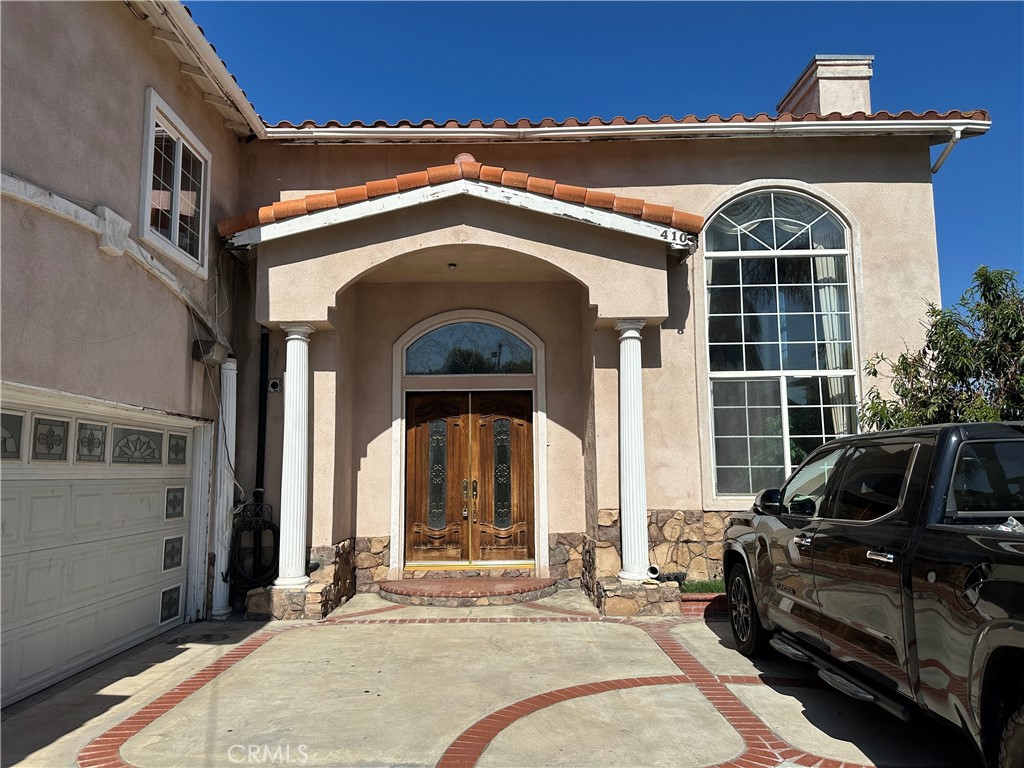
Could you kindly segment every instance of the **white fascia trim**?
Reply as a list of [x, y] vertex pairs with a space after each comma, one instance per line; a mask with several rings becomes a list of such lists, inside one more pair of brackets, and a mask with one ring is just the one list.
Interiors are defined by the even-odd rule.
[[168, 21], [174, 28], [183, 44], [189, 49], [209, 76], [210, 80], [218, 86], [224, 96], [245, 119], [249, 127], [257, 137], [263, 139], [267, 138], [266, 126], [253, 107], [224, 64], [214, 51], [211, 45], [185, 8], [180, 2], [160, 2], [160, 6]]
[[282, 221], [251, 228], [233, 236], [229, 242], [234, 246], [246, 246], [268, 241], [461, 195], [465, 195], [588, 224], [673, 245], [696, 247], [696, 237], [677, 229], [636, 219], [612, 212], [557, 200], [521, 190], [473, 180], [462, 179], [434, 186], [422, 187], [365, 201], [294, 217]]
[[946, 135], [959, 128], [964, 138], [984, 134], [992, 126], [990, 121], [967, 119], [945, 120], [880, 120], [746, 123], [730, 124], [677, 123], [646, 125], [591, 126], [526, 128], [266, 128], [265, 138], [301, 143], [305, 141], [387, 142], [400, 141], [468, 141], [570, 139], [583, 140], [601, 138], [708, 138], [792, 136]]
[[146, 249], [130, 238], [131, 223], [107, 207], [99, 206], [91, 211], [25, 180], [4, 172], [0, 177], [0, 192], [3, 196], [44, 211], [98, 235], [99, 239], [98, 249], [111, 256], [128, 255], [166, 286], [212, 334], [217, 342], [231, 350], [231, 345], [217, 323], [183, 282], [162, 264]]

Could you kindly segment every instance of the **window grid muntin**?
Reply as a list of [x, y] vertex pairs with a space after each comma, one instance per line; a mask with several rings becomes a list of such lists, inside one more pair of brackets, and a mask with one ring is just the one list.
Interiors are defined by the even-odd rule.
[[[199, 152], [189, 145], [159, 112], [154, 120], [153, 157], [150, 191], [150, 227], [153, 232], [168, 241], [196, 262], [201, 262], [201, 233], [205, 172], [206, 162]], [[167, 209], [160, 206], [162, 196], [166, 196]], [[188, 193], [194, 197], [186, 203]], [[172, 158], [165, 149], [173, 151]], [[166, 183], [168, 174], [172, 184]]]
[[[822, 211], [778, 248], [717, 250], [710, 236], [712, 226], [723, 214], [713, 216], [706, 231], [705, 266], [705, 288], [708, 305], [705, 322], [707, 355], [712, 391], [716, 382], [728, 380], [777, 380], [780, 393], [780, 408], [783, 412], [781, 442], [784, 447], [785, 473], [779, 481], [779, 485], [800, 462], [793, 455], [800, 448], [799, 460], [807, 456], [811, 438], [819, 445], [838, 435], [827, 432], [824, 411], [828, 408], [845, 408], [850, 432], [856, 431], [856, 403], [858, 383], [854, 366], [856, 358], [853, 310], [850, 300], [851, 280], [847, 229], [838, 217], [821, 203], [799, 193], [780, 191], [761, 191], [734, 200], [723, 207], [722, 212], [746, 197], [769, 194], [771, 218], [777, 222], [776, 195], [782, 194], [808, 201]], [[748, 368], [747, 317], [767, 317], [773, 313], [748, 312], [742, 291], [745, 286], [742, 259], [774, 259], [774, 283], [768, 284], [775, 292], [776, 340], [757, 344], [773, 345], [778, 350], [779, 368], [759, 370]], [[818, 378], [819, 406], [801, 406], [809, 410], [817, 410], [821, 431], [814, 435], [796, 433], [791, 435], [787, 379]], [[712, 319], [735, 317], [739, 320], [740, 343], [718, 342], [718, 346], [739, 346], [741, 369], [713, 370], [712, 365]], [[810, 282], [783, 282], [780, 274], [782, 261], [827, 257], [838, 257], [834, 264], [837, 282], [826, 282], [817, 275], [823, 266], [810, 261], [811, 273]], [[844, 248], [810, 248], [783, 250], [804, 232], [808, 234], [810, 245], [816, 241], [812, 228], [827, 223], [840, 233]], [[779, 302], [781, 288], [811, 288], [812, 312], [786, 313]], [[785, 317], [811, 317], [815, 342], [786, 342], [782, 326]], [[814, 348], [815, 369], [799, 368], [786, 369], [783, 357], [788, 346], [801, 343]], [[738, 312], [712, 314], [712, 288], [733, 288], [739, 291]], [[849, 402], [841, 406], [820, 403], [820, 394], [828, 379], [845, 380]], [[710, 399], [715, 495], [746, 495], [742, 491], [720, 490], [714, 393]], [[735, 282], [713, 283], [714, 266], [736, 260]], [[833, 311], [823, 311], [823, 288], [840, 288]], [[840, 344], [840, 367], [830, 368], [828, 344]], [[752, 229], [754, 224], [767, 220], [762, 217], [741, 226], [726, 215], [726, 220], [737, 229], [735, 244], [741, 245], [740, 228]], [[842, 337], [829, 342], [823, 340], [826, 330], [825, 323], [831, 323], [833, 332]], [[754, 466], [748, 466], [752, 487]]]
[[[848, 271], [845, 267], [836, 270], [845, 278], [842, 282], [822, 282], [817, 273], [824, 270], [823, 265], [810, 264], [810, 283], [784, 283], [780, 281], [779, 264], [782, 259], [817, 258], [819, 254], [797, 255], [757, 252], [757, 255], [733, 256], [707, 256], [710, 261], [738, 260], [737, 283], [707, 283], [708, 307], [706, 324], [709, 352], [709, 369], [713, 374], [726, 371], [767, 372], [775, 370], [802, 370], [807, 366], [789, 365], [788, 358], [794, 354], [812, 355], [818, 370], [851, 370], [853, 366], [852, 318], [850, 313]], [[773, 282], [747, 282], [746, 263], [755, 260], [772, 262]], [[714, 326], [724, 327], [723, 321], [735, 320], [738, 324], [740, 341], [713, 341]], [[789, 341], [788, 337], [793, 335], [786, 321], [804, 318], [809, 323], [814, 335]], [[810, 312], [802, 306], [799, 311], [785, 312], [783, 296], [798, 297], [798, 290], [810, 296]], [[753, 324], [770, 323], [773, 316], [775, 321], [774, 339], [749, 338]], [[774, 311], [763, 311], [766, 307], [756, 305], [758, 298], [748, 299], [758, 291], [771, 290]], [[779, 366], [756, 367], [751, 361], [751, 353], [761, 354], [770, 353], [769, 363], [776, 359]], [[849, 364], [830, 368], [830, 356], [836, 354], [844, 357]], [[836, 308], [824, 308], [826, 289], [837, 289], [837, 295], [828, 299]], [[730, 365], [728, 350], [738, 350], [738, 368], [721, 366]], [[733, 295], [738, 295], [739, 302], [722, 310], [724, 301], [732, 302]], [[839, 332], [833, 340], [828, 338], [829, 327]], [[794, 345], [788, 356], [786, 350]], [[722, 291], [739, 292], [726, 294]]]
[[[147, 88], [145, 125], [146, 139], [142, 164], [139, 229], [144, 244], [183, 265], [204, 278], [207, 274], [209, 205], [209, 190], [211, 186], [212, 154], [153, 88]], [[173, 187], [167, 201], [167, 215], [165, 220], [154, 220], [153, 172], [158, 130], [166, 131], [177, 143], [178, 161], [172, 169]], [[192, 211], [192, 202], [182, 203], [180, 197], [182, 190], [180, 147], [186, 147], [199, 161], [199, 167], [189, 169], [188, 176], [200, 182], [200, 190], [193, 196], [195, 207]], [[178, 213], [196, 213], [195, 219], [187, 215], [184, 221]], [[184, 192], [189, 192], [187, 179]], [[156, 225], [163, 226], [162, 233]], [[168, 145], [166, 153], [171, 153]]]

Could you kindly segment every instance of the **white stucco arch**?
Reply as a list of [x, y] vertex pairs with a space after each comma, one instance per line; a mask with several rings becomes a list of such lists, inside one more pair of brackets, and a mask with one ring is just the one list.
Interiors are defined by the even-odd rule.
[[[392, 366], [392, 454], [390, 540], [390, 578], [399, 579], [404, 566], [405, 550], [404, 500], [405, 494], [405, 391], [414, 387], [419, 391], [460, 389], [465, 390], [507, 389], [530, 390], [533, 396], [534, 448], [535, 569], [538, 576], [547, 576], [549, 571], [548, 533], [549, 527], [547, 469], [547, 415], [545, 346], [542, 339], [528, 327], [505, 315], [482, 309], [462, 309], [444, 312], [425, 319], [410, 327], [393, 345]], [[431, 331], [456, 322], [482, 322], [506, 330], [523, 340], [533, 351], [534, 369], [533, 374], [498, 374], [467, 376], [436, 375], [408, 377], [404, 376], [406, 351], [413, 342]]]

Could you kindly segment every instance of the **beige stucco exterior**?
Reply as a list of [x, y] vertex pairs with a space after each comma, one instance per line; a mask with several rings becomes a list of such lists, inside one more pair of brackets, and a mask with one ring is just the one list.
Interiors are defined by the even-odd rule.
[[[616, 318], [644, 317], [643, 366], [648, 505], [652, 509], [729, 510], [749, 504], [746, 498], [716, 498], [712, 484], [702, 248], [682, 264], [659, 243], [476, 200], [459, 199], [434, 202], [257, 245], [257, 315], [266, 324], [305, 320], [328, 332], [329, 342], [314, 335], [313, 356], [346, 380], [344, 361], [357, 369], [336, 413], [315, 405], [312, 546], [328, 543], [328, 520], [335, 520], [335, 536], [354, 525], [357, 536], [388, 536], [393, 466], [391, 439], [391, 346], [404, 329], [436, 313], [461, 308], [494, 309], [532, 327], [546, 342], [556, 330], [573, 328], [591, 339], [569, 369], [551, 370], [547, 382], [554, 456], [570, 449], [581, 461], [552, 463], [549, 467], [550, 531], [586, 530], [585, 489], [594, 487], [596, 508], [618, 508], [618, 341], [611, 325]], [[879, 351], [897, 351], [920, 342], [922, 311], [939, 293], [927, 143], [920, 139], [770, 139], [707, 142], [657, 141], [604, 145], [314, 148], [255, 146], [259, 159], [244, 164], [260, 174], [243, 187], [256, 190], [266, 177], [296, 182], [273, 191], [274, 200], [448, 162], [460, 151], [471, 151], [484, 162], [669, 205], [709, 217], [735, 195], [760, 188], [798, 190], [828, 204], [849, 226], [857, 358]], [[581, 290], [570, 315], [552, 319], [525, 299], [561, 285]], [[559, 396], [585, 403], [593, 380], [592, 413], [559, 413]], [[339, 392], [325, 371], [313, 397]], [[340, 324], [354, 343], [341, 349], [334, 331]], [[349, 161], [332, 173], [332, 158], [343, 150]], [[586, 443], [587, 418], [593, 418], [593, 446]], [[506, 309], [501, 297], [512, 297], [514, 312]], [[351, 419], [351, 433], [336, 426]], [[355, 490], [338, 494], [348, 481]], [[459, 261], [456, 274], [445, 266]], [[377, 305], [370, 297], [390, 297]]]
[[[238, 204], [239, 143], [188, 77], [181, 73], [178, 58], [154, 38], [152, 26], [136, 18], [125, 5], [113, 3], [4, 3], [1, 85], [3, 120], [1, 152], [3, 171], [91, 212], [102, 205], [131, 224], [131, 237], [139, 239], [142, 170], [145, 152], [147, 89], [152, 88], [211, 152], [210, 221], [229, 214]], [[204, 366], [191, 360], [191, 343], [197, 332], [185, 303], [137, 263], [101, 252], [97, 236], [36, 206], [5, 197], [3, 208], [2, 376], [4, 380], [213, 420], [218, 408]], [[233, 331], [226, 290], [235, 281], [235, 265], [220, 256], [215, 237], [206, 230], [212, 280], [199, 277], [180, 262], [151, 249], [153, 258], [217, 315], [225, 334]]]
[[[312, 143], [300, 134], [279, 140], [224, 120], [224, 98], [202, 91], [182, 40], [171, 44], [129, 6], [115, 3], [4, 3], [1, 92], [3, 98], [2, 379], [6, 382], [220, 423], [220, 371], [192, 359], [192, 341], [224, 337], [238, 363], [237, 446], [233, 468], [239, 499], [251, 498], [256, 482], [261, 327], [269, 330], [268, 376], [285, 384], [267, 395], [265, 497], [281, 520], [288, 362], [284, 326], [310, 324], [306, 545], [315, 553], [366, 550], [365, 579], [402, 575], [404, 392], [418, 386], [400, 375], [401, 344], [414, 327], [438, 317], [485, 311], [527, 330], [543, 349], [544, 367], [530, 381], [536, 415], [537, 571], [548, 569], [548, 536], [583, 534], [604, 547], [606, 571], [615, 561], [617, 515], [620, 507], [620, 320], [643, 320], [641, 366], [646, 502], [653, 526], [705, 526], [700, 541], [709, 558], [721, 537], [721, 514], [749, 505], [749, 496], [715, 495], [703, 237], [689, 255], [638, 229], [636, 219], [602, 210], [601, 221], [555, 215], [542, 194], [531, 207], [467, 194], [388, 208], [386, 196], [372, 214], [239, 247], [215, 234], [215, 222], [267, 204], [446, 165], [465, 153], [482, 163], [710, 218], [736, 196], [759, 190], [794, 190], [830, 208], [847, 227], [855, 370], [874, 352], [893, 354], [921, 343], [926, 305], [940, 298], [929, 147], [936, 135], [890, 135], [862, 124], [856, 131], [746, 136], [643, 138], [636, 134], [568, 141], [496, 138], [463, 143], [406, 138], [380, 143]], [[201, 270], [149, 246], [140, 232], [140, 203], [146, 190], [147, 94], [154, 92], [209, 152], [208, 218], [203, 222], [207, 257]], [[795, 90], [794, 108], [868, 109], [870, 66], [862, 63], [830, 69], [835, 78]], [[453, 389], [473, 389], [501, 384], [470, 378], [448, 382]], [[121, 248], [108, 235], [126, 225]]]

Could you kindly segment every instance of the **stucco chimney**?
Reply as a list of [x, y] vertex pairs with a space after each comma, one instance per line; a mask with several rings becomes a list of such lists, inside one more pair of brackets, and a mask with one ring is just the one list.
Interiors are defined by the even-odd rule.
[[825, 115], [835, 112], [847, 115], [857, 112], [871, 113], [869, 81], [872, 75], [873, 55], [815, 55], [802, 73], [776, 107], [778, 113], [790, 113], [798, 115], [813, 113]]

